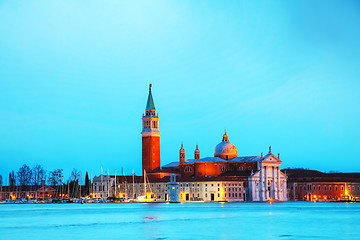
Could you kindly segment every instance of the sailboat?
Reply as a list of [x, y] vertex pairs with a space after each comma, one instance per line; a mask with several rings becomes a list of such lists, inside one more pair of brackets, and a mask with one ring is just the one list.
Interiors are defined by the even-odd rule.
[[155, 197], [151, 190], [150, 185], [149, 186], [149, 191], [147, 191], [147, 187], [148, 181], [145, 169], [144, 171], [144, 195], [139, 196], [137, 199], [133, 200], [133, 202], [137, 202], [144, 203], [154, 202], [155, 201]]

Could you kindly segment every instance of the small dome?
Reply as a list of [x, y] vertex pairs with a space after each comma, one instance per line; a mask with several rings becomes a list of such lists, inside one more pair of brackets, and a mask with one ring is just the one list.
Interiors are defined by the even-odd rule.
[[237, 152], [237, 148], [233, 144], [229, 142], [228, 136], [226, 132], [226, 130], [221, 143], [220, 143], [215, 147], [215, 151], [214, 155], [215, 157], [219, 157], [223, 159], [228, 160], [238, 156]]

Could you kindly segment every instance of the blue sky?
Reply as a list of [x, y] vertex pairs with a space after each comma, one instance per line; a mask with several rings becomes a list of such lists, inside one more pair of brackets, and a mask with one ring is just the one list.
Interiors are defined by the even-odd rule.
[[17, 170], [24, 163], [31, 166], [40, 163], [48, 170], [63, 168], [66, 177], [73, 168], [98, 174], [101, 166], [111, 172], [124, 168], [125, 173], [141, 173], [141, 117], [146, 104], [149, 83], [153, 83], [153, 96], [160, 119], [162, 165], [177, 160], [180, 144], [184, 143], [187, 158], [192, 158], [197, 143], [201, 152], [201, 157], [212, 156], [216, 144], [220, 142], [225, 128], [241, 156], [258, 155], [262, 152], [266, 153], [270, 144], [274, 153], [280, 152], [284, 167], [301, 167], [326, 171], [334, 170], [347, 172], [360, 171], [359, 142], [360, 122], [360, 3], [354, 1], [188, 1], [0, 1], [0, 174], [7, 177], [10, 170]]

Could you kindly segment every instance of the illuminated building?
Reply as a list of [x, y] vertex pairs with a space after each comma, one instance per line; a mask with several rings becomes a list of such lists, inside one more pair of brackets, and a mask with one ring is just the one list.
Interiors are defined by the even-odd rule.
[[36, 199], [40, 198], [45, 199], [51, 198], [56, 196], [56, 189], [43, 183], [43, 185], [37, 185], [39, 186], [34, 185], [24, 186], [2, 186], [0, 189], [0, 199], [9, 199], [13, 200], [28, 199], [26, 200], [32, 199]]
[[[287, 200], [286, 175], [280, 171], [280, 167], [281, 161], [279, 157], [272, 154], [270, 146], [268, 155], [252, 156], [239, 156], [236, 147], [230, 142], [226, 130], [221, 142], [215, 147], [214, 156], [210, 157], [200, 158], [200, 151], [197, 145], [194, 154], [194, 159], [185, 159], [185, 150], [182, 144], [179, 153], [179, 161], [170, 163], [160, 167], [160, 141], [159, 118], [156, 112], [150, 85], [148, 98], [145, 113], [142, 118], [142, 169], [145, 170], [149, 178], [150, 183], [154, 186], [153, 191], [159, 200], [168, 200], [167, 189], [166, 183], [169, 182], [171, 174], [175, 174], [179, 185], [180, 201], [204, 200], [205, 201], [267, 201], [271, 199], [282, 201]], [[102, 176], [102, 183], [100, 177], [94, 177], [95, 195], [103, 197], [122, 192], [126, 195], [131, 196], [143, 194], [142, 177], [134, 177], [132, 181], [132, 176], [120, 177], [115, 180], [115, 176]]]
[[289, 200], [302, 201], [340, 201], [344, 199], [352, 198], [356, 201], [360, 201], [360, 173], [324, 173], [319, 171], [303, 169], [284, 169], [284, 170], [288, 176], [288, 196]]

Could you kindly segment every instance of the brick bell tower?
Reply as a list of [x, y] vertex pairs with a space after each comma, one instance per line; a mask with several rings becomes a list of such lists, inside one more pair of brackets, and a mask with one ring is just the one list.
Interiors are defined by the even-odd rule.
[[141, 134], [142, 134], [142, 174], [144, 174], [144, 169], [148, 173], [155, 169], [160, 168], [160, 139], [159, 122], [159, 118], [155, 108], [151, 90], [151, 83], [149, 86], [149, 93], [145, 113], [142, 118], [143, 126]]

